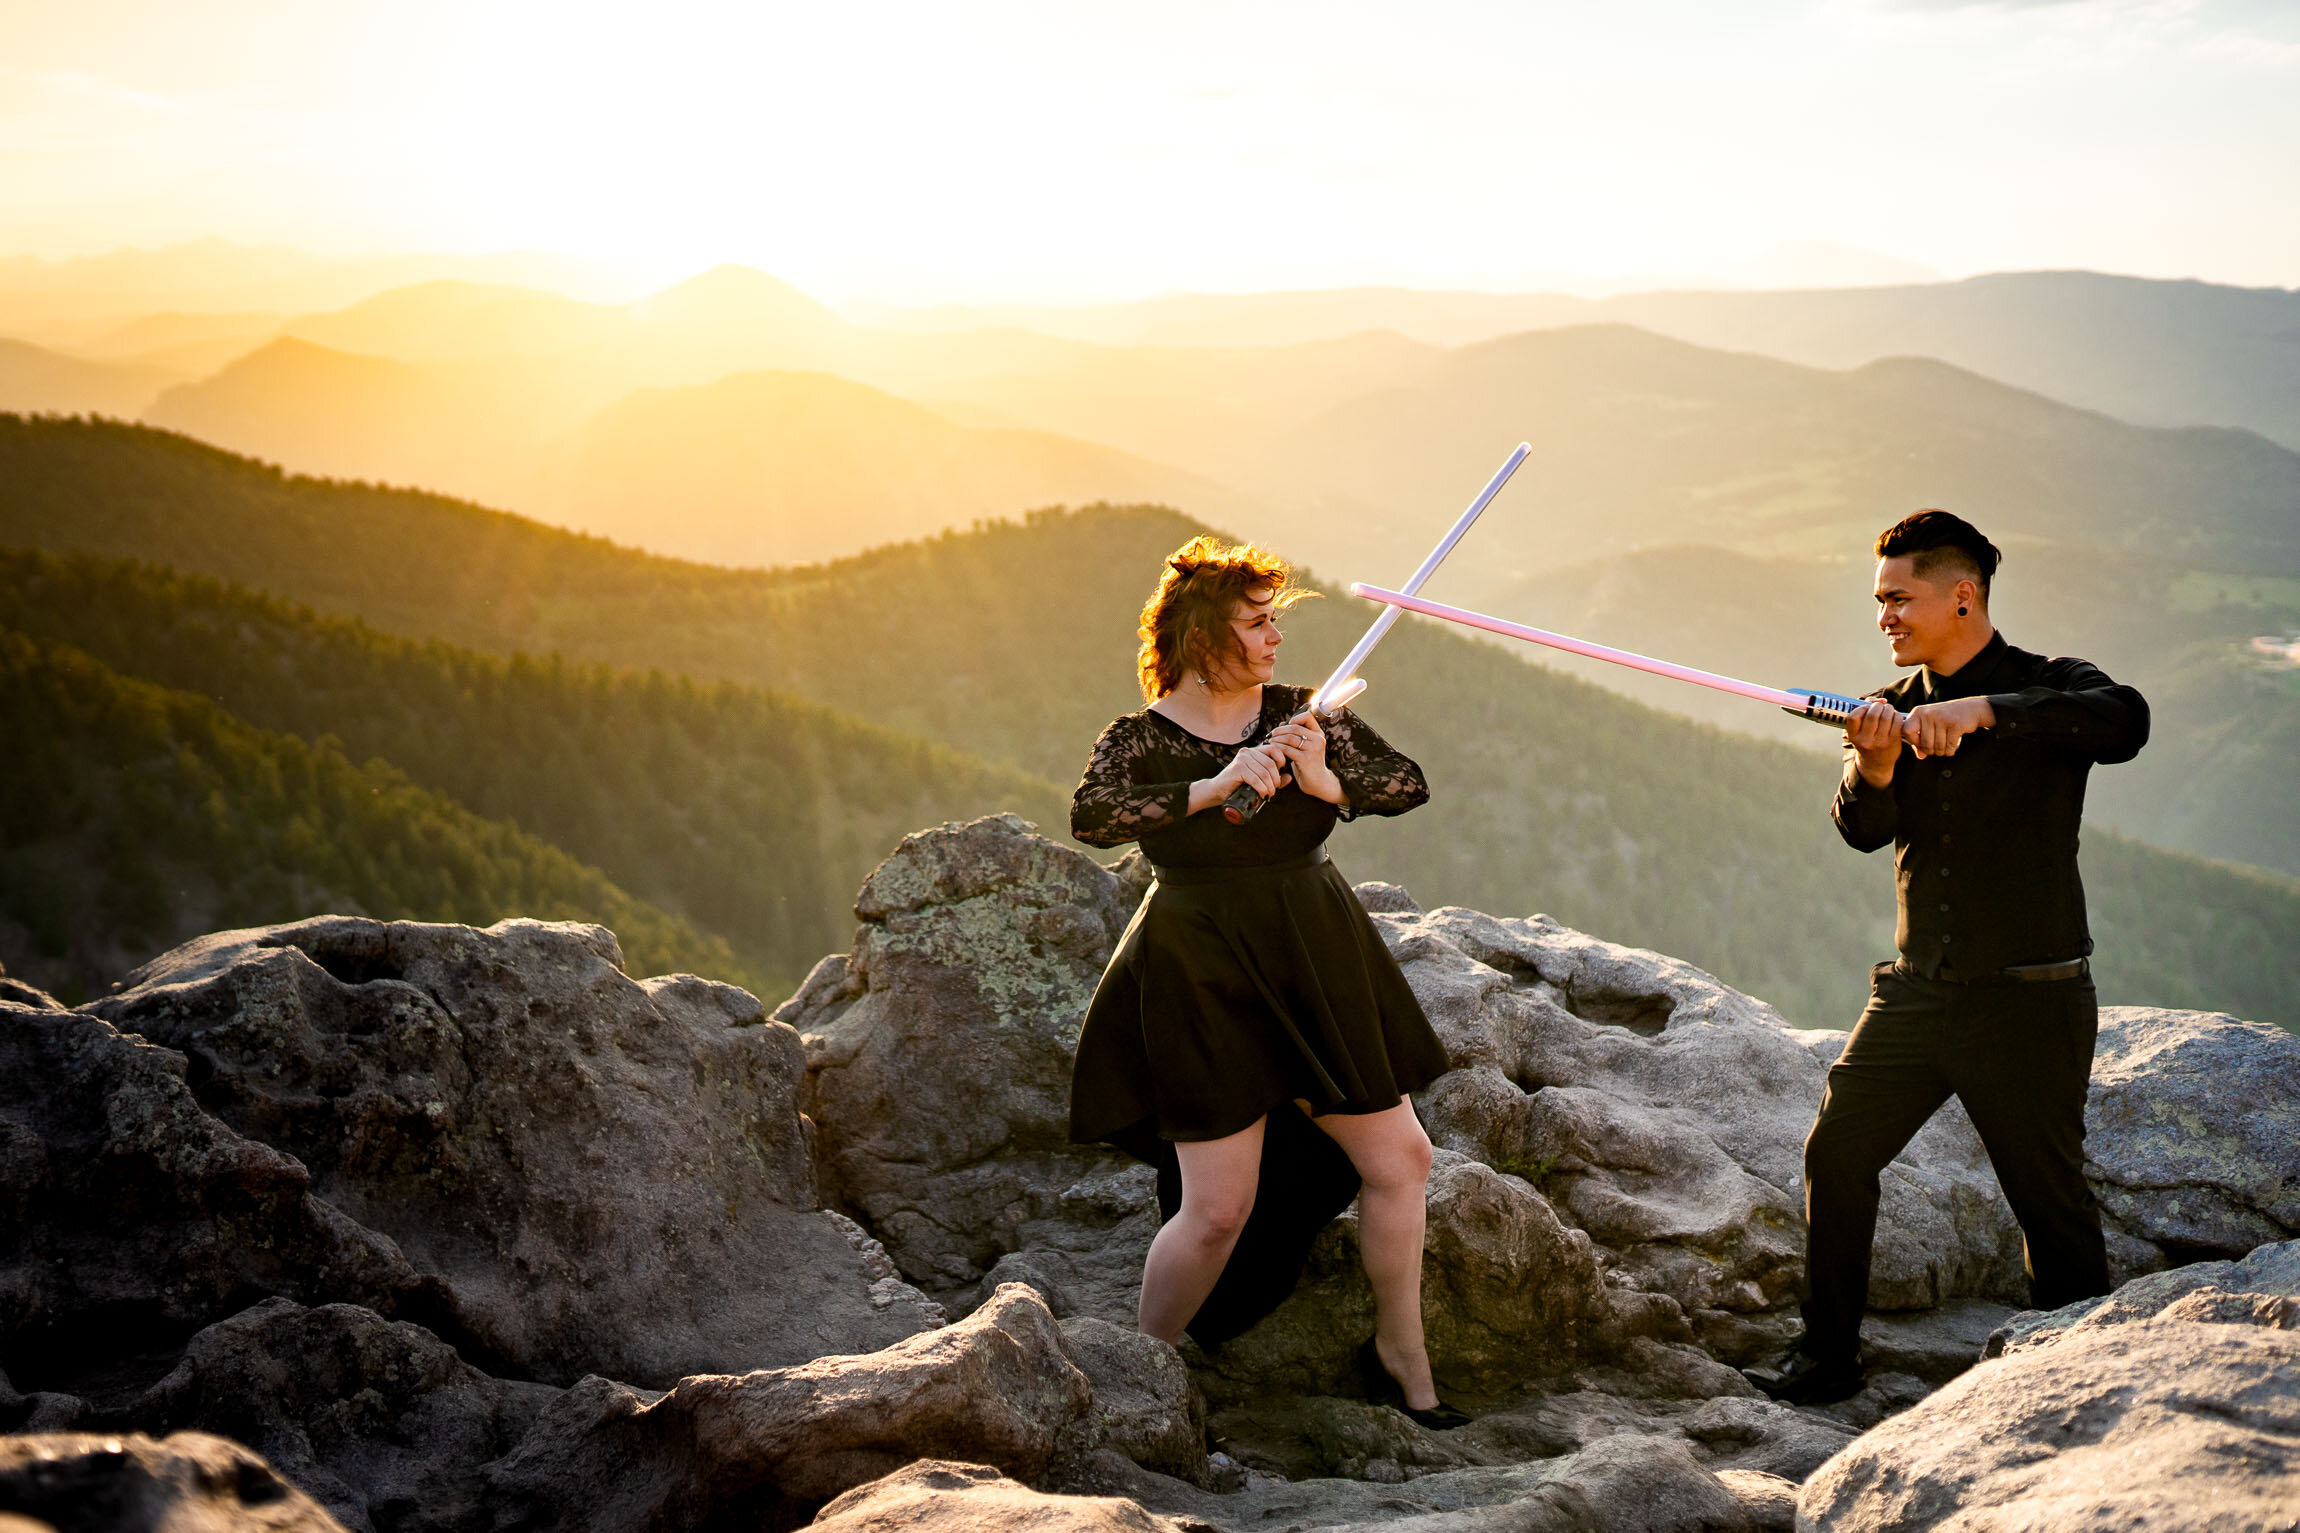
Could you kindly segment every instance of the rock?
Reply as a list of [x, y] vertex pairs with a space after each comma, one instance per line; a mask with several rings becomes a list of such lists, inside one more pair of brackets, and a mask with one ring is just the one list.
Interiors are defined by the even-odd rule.
[[[806, 1035], [807, 1112], [818, 1126], [827, 1190], [859, 1214], [909, 1279], [943, 1294], [974, 1285], [1008, 1252], [1048, 1250], [1040, 1269], [1088, 1312], [1119, 1322], [1132, 1317], [1132, 1286], [1155, 1224], [1148, 1174], [1127, 1179], [1130, 1163], [1112, 1153], [1073, 1147], [1067, 1137], [1070, 1067], [1086, 1002], [1140, 894], [1084, 855], [1035, 835], [1024, 821], [1007, 814], [908, 836], [864, 884], [856, 902], [862, 929], [844, 961], [826, 960], [779, 1015]], [[1092, 1280], [1102, 1252], [1115, 1242], [1126, 1286], [1115, 1292]], [[1126, 1189], [1118, 1199], [1095, 1196], [1096, 1184]]]
[[1116, 1451], [1143, 1467], [1204, 1485], [1210, 1474], [1205, 1444], [1206, 1407], [1178, 1353], [1170, 1345], [1136, 1330], [1093, 1317], [1076, 1317], [1060, 1322], [1060, 1344], [1066, 1359], [1086, 1377], [1092, 1389], [1092, 1421], [1097, 1446]]
[[53, 1527], [71, 1533], [346, 1533], [344, 1526], [244, 1446], [203, 1433], [183, 1432], [158, 1441], [143, 1435], [56, 1434], [0, 1438], [0, 1529]]
[[1291, 1482], [1262, 1479], [1233, 1495], [1213, 1496], [1171, 1479], [1136, 1470], [1121, 1492], [1162, 1516], [1193, 1519], [1223, 1530], [1384, 1528], [1389, 1533], [1589, 1533], [1736, 1533], [1752, 1526], [1740, 1496], [1700, 1463], [1683, 1440], [1623, 1433], [1564, 1456], [1504, 1467], [1452, 1469], [1391, 1483], [1321, 1478]]
[[1871, 1370], [1912, 1375], [1938, 1387], [1982, 1359], [1992, 1334], [2016, 1312], [2004, 1305], [1970, 1299], [1915, 1314], [1868, 1315], [1861, 1329], [1863, 1361]]
[[[1431, 1172], [1423, 1280], [1425, 1329], [1439, 1386], [1450, 1398], [1491, 1399], [1519, 1391], [1531, 1380], [1556, 1374], [1622, 1340], [1617, 1315], [1593, 1245], [1585, 1234], [1562, 1224], [1548, 1203], [1521, 1180], [1441, 1148]], [[1359, 1257], [1354, 1209], [1320, 1236], [1300, 1286], [1274, 1313], [1212, 1353], [1192, 1353], [1202, 1362], [1209, 1397], [1229, 1404], [1274, 1391], [1299, 1394], [1356, 1394], [1355, 1354], [1373, 1329], [1373, 1303]]]
[[0, 1002], [41, 1010], [64, 1010], [62, 1003], [45, 991], [20, 979], [8, 975], [4, 966], [0, 966]]
[[1368, 913], [1405, 914], [1422, 914], [1424, 909], [1405, 888], [1395, 884], [1374, 880], [1354, 884], [1353, 889], [1361, 905]]
[[2134, 1279], [2107, 1296], [2079, 1301], [2052, 1312], [2027, 1311], [2011, 1317], [1987, 1338], [1986, 1355], [1996, 1357], [2053, 1344], [2065, 1337], [2086, 1334], [2182, 1309], [2189, 1318], [2200, 1320], [2230, 1319], [2239, 1323], [2276, 1325], [2300, 1308], [2300, 1240], [2259, 1248], [2240, 1261], [2199, 1263]]
[[187, 1059], [85, 1014], [0, 1005], [0, 1344], [9, 1360], [13, 1385], [34, 1403], [18, 1426], [59, 1427], [78, 1418], [79, 1396], [108, 1409], [133, 1399], [170, 1370], [193, 1333], [273, 1294], [315, 1303], [341, 1297], [386, 1313], [432, 1314], [445, 1306], [392, 1241], [359, 1225], [316, 1195], [307, 1168], [289, 1155], [238, 1133], [204, 1110], [186, 1083]]
[[661, 1396], [593, 1376], [550, 1402], [516, 1450], [486, 1470], [497, 1529], [569, 1527], [626, 1530], [732, 1526], [795, 1527], [833, 1497], [921, 1458], [950, 1458], [990, 1466], [1026, 1482], [1046, 1474], [1060, 1451], [1080, 1450], [1092, 1397], [1087, 1379], [1063, 1356], [1057, 1324], [1034, 1293], [1018, 1285], [1003, 1289], [970, 1318], [866, 1356], [824, 1358], [790, 1369], [687, 1378]]
[[2257, 1246], [2300, 1237], [2300, 1092], [2300, 1038], [2280, 1029], [2223, 1015], [2127, 1007], [2104, 1007], [2087, 1112], [2087, 1168], [2111, 1231], [2141, 1244], [2146, 1267], [2242, 1256]]
[[1982, 1364], [1907, 1411], [1870, 1430], [1818, 1472], [1799, 1493], [1798, 1526], [1823, 1530], [2015, 1527], [2036, 1532], [2146, 1527], [2154, 1533], [2288, 1527], [2300, 1518], [2300, 1335], [2254, 1325], [2203, 1323], [2168, 1313], [2084, 1332], [2071, 1331], [2050, 1343]]
[[1718, 1398], [1704, 1401], [1669, 1423], [1693, 1444], [1702, 1461], [1723, 1474], [1729, 1471], [1778, 1477], [1793, 1486], [1802, 1482], [1854, 1439], [1855, 1433], [1837, 1421], [1758, 1398]]
[[[881, 1346], [939, 1319], [907, 1285], [875, 1286], [851, 1229], [816, 1211], [806, 1123], [797, 1108], [804, 1060], [796, 1033], [760, 1020], [760, 1006], [742, 991], [683, 975], [637, 983], [623, 974], [613, 935], [594, 927], [511, 920], [488, 929], [328, 917], [201, 938], [153, 961], [91, 1011], [187, 1055], [200, 1104], [238, 1132], [299, 1159], [320, 1196], [391, 1240], [445, 1297], [456, 1344], [497, 1370], [563, 1383], [595, 1371], [646, 1384]], [[377, 1305], [358, 1292], [273, 1290]]]
[[1740, 1503], [1743, 1516], [1752, 1533], [1794, 1533], [1797, 1490], [1797, 1483], [1779, 1476], [1752, 1470], [1724, 1470], [1718, 1472], [1718, 1478]]
[[[1782, 1333], [1762, 1320], [1792, 1304], [1802, 1277], [1801, 1146], [1843, 1034], [1794, 1032], [1769, 1008], [1676, 959], [1598, 941], [1540, 917], [1511, 921], [1450, 907], [1424, 915], [1376, 918], [1458, 1067], [1424, 1093], [1424, 1116], [1437, 1142], [1524, 1178], [1608, 1252], [1626, 1283], [1676, 1302], [1700, 1335], [1740, 1363], [1768, 1351]], [[1922, 1131], [1886, 1177], [1870, 1302], [1882, 1309], [1919, 1309], [1967, 1296], [2020, 1296], [2019, 1236], [1970, 1124], [1952, 1105]]]
[[198, 1333], [176, 1370], [124, 1414], [144, 1426], [191, 1427], [248, 1444], [352, 1530], [483, 1527], [479, 1468], [514, 1448], [556, 1389], [490, 1378], [463, 1361], [450, 1346], [416, 1325], [386, 1321], [367, 1309], [341, 1304], [310, 1308], [276, 1298]]
[[840, 1533], [909, 1533], [1001, 1533], [1024, 1528], [1036, 1533], [1175, 1533], [1175, 1524], [1152, 1515], [1133, 1501], [1112, 1497], [1046, 1495], [1032, 1490], [983, 1465], [927, 1459], [846, 1493], [827, 1504], [811, 1526]]

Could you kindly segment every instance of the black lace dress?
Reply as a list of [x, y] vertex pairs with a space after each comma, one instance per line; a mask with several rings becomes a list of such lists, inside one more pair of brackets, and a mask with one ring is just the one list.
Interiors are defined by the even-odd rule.
[[1258, 743], [1305, 704], [1309, 689], [1265, 684], [1259, 721], [1243, 742], [1208, 741], [1149, 709], [1116, 719], [1100, 736], [1072, 804], [1072, 830], [1077, 839], [1105, 848], [1138, 839], [1158, 876], [1104, 974], [1084, 1022], [1073, 1078], [1070, 1137], [1145, 1153], [1148, 1139], [1210, 1140], [1238, 1132], [1281, 1105], [1302, 1098], [1318, 1113], [1368, 1113], [1388, 1108], [1447, 1069], [1445, 1054], [1383, 941], [1322, 847], [1337, 819], [1404, 813], [1428, 798], [1420, 768], [1347, 709], [1325, 723], [1328, 762], [1346, 790], [1346, 811], [1287, 784], [1256, 818], [1234, 826], [1216, 809], [1187, 814], [1189, 784], [1219, 772], [1242, 745]]

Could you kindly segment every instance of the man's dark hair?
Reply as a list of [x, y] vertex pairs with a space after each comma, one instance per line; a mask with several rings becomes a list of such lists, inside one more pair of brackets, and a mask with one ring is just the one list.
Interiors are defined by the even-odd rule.
[[1948, 567], [1975, 579], [1985, 601], [1992, 577], [2002, 558], [1999, 550], [1969, 522], [1945, 510], [1925, 508], [1900, 521], [1879, 536], [1875, 545], [1878, 558], [1912, 556], [1912, 568], [1919, 578], [1932, 580], [1937, 572]]

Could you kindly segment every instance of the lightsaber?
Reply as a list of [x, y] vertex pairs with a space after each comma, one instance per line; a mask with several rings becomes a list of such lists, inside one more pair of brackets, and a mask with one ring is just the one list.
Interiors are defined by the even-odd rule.
[[[1354, 674], [1400, 617], [1396, 607], [1386, 607], [1309, 701], [1305, 711], [1322, 717], [1331, 716], [1364, 691], [1367, 684]], [[1408, 580], [1403, 591], [1409, 596], [1419, 591], [1531, 452], [1529, 443], [1521, 442]], [[1254, 788], [1241, 782], [1221, 806], [1226, 820], [1239, 824], [1255, 815], [1267, 801]]]
[[[1851, 714], [1871, 700], [1811, 689], [1784, 689], [1765, 686], [1516, 623], [1362, 583], [1349, 587], [1350, 594], [1383, 604], [1388, 614], [1411, 611], [1672, 679], [1773, 704], [1793, 714], [1834, 728], [1844, 728]], [[1914, 726], [1908, 714], [1900, 714], [1900, 729], [1905, 739], [1914, 740]]]

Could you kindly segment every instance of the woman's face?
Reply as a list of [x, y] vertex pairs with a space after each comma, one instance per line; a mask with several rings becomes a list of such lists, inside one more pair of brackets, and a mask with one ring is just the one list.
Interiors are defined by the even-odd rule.
[[1230, 625], [1238, 651], [1226, 661], [1216, 683], [1234, 690], [1269, 682], [1274, 674], [1277, 649], [1284, 639], [1277, 625], [1277, 612], [1274, 605], [1275, 590], [1264, 586], [1247, 590], [1234, 606]]

